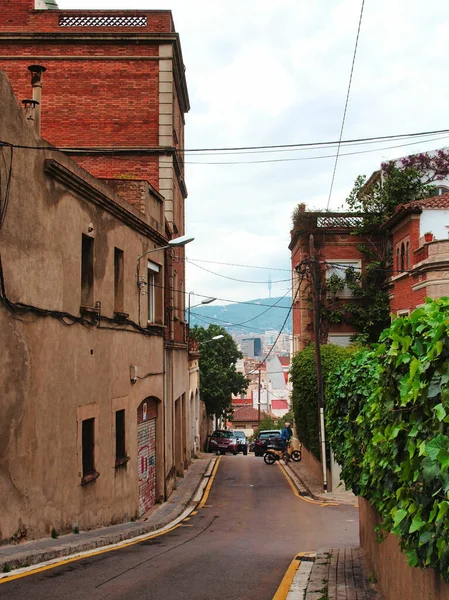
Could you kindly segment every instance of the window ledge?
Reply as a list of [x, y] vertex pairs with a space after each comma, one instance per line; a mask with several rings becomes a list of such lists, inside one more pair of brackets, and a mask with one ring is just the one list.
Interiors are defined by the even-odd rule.
[[88, 474], [81, 478], [81, 485], [84, 486], [85, 486], [97, 479], [100, 475], [100, 473], [96, 471], [93, 472]]
[[128, 456], [124, 456], [126, 457], [123, 457], [116, 459], [115, 464], [115, 468], [119, 468], [126, 465], [130, 459], [130, 457]]

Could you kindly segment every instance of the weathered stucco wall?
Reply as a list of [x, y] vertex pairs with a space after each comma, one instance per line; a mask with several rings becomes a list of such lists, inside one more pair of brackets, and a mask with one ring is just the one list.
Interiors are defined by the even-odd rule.
[[[0, 541], [48, 536], [53, 528], [60, 533], [76, 527], [89, 528], [129, 519], [137, 515], [139, 503], [137, 440], [137, 408], [144, 399], [153, 397], [159, 400], [156, 446], [156, 498], [164, 498], [164, 382], [163, 327], [148, 327], [148, 335], [114, 319], [114, 247], [124, 252], [124, 310], [135, 323], [138, 319], [138, 292], [136, 282], [136, 258], [160, 242], [139, 231], [138, 221], [145, 225], [142, 214], [58, 152], [14, 148], [8, 210], [0, 238], [0, 251], [6, 296], [15, 308], [4, 300], [0, 302], [0, 334], [2, 341], [0, 360], [0, 497], [3, 501], [0, 516]], [[0, 139], [16, 144], [41, 146], [43, 142], [30, 129], [4, 75], [0, 72], [0, 103], [2, 107]], [[101, 303], [101, 319], [80, 313], [81, 297], [81, 234], [95, 237], [93, 299]], [[86, 485], [82, 485], [82, 420], [95, 417], [95, 468], [100, 476]], [[129, 462], [117, 468], [115, 462], [115, 411], [125, 409], [125, 443]], [[45, 170], [45, 160], [51, 158], [64, 168], [69, 181], [73, 179], [86, 185], [75, 189], [58, 181]], [[94, 202], [97, 192], [115, 207], [112, 214]], [[46, 313], [19, 311], [17, 302], [45, 309]], [[3, 146], [3, 170], [9, 171], [11, 149]], [[129, 365], [137, 365], [140, 379], [131, 383]], [[164, 266], [164, 252], [151, 253], [152, 260]], [[141, 321], [146, 325], [146, 295], [141, 302]], [[123, 208], [129, 221], [123, 222]], [[67, 312], [66, 317], [53, 311]]]
[[449, 600], [449, 587], [433, 569], [423, 570], [408, 566], [406, 556], [401, 551], [396, 537], [389, 534], [382, 543], [378, 543], [375, 528], [380, 522], [377, 512], [365, 499], [359, 498], [360, 543], [368, 558], [370, 566], [376, 577], [379, 585], [386, 600], [402, 600], [410, 598], [415, 598], [421, 600]]

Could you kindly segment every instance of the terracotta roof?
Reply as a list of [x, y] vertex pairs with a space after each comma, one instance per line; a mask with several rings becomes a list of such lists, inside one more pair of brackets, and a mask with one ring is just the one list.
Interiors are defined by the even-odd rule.
[[[233, 422], [253, 422], [258, 420], [258, 409], [254, 408], [251, 406], [243, 406], [245, 407], [240, 407], [234, 410], [233, 417]], [[261, 417], [262, 419], [265, 413], [261, 410]]]
[[386, 221], [382, 227], [387, 229], [399, 222], [402, 218], [411, 213], [420, 213], [424, 210], [442, 210], [449, 209], [449, 193], [420, 200], [416, 200], [405, 204], [399, 204], [396, 209], [393, 215]]
[[247, 405], [252, 406], [252, 399], [250, 398], [233, 398], [232, 401], [232, 405], [237, 406], [245, 406]]
[[272, 409], [280, 410], [281, 409], [289, 409], [289, 406], [287, 400], [280, 399], [276, 399], [271, 401], [271, 405]]

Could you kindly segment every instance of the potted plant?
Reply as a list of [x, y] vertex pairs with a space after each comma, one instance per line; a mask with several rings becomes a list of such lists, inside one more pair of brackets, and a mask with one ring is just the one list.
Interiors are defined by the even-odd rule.
[[424, 235], [425, 242], [431, 242], [433, 239], [433, 233], [429, 231], [427, 232], [425, 232]]

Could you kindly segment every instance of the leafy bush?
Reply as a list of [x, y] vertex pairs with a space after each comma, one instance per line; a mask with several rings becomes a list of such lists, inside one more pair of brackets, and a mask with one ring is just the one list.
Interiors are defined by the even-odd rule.
[[[298, 437], [305, 447], [314, 454], [319, 461], [320, 458], [318, 403], [316, 377], [315, 354], [314, 345], [310, 345], [294, 356], [290, 372], [293, 386], [292, 397], [293, 409]], [[323, 376], [325, 388], [328, 375], [333, 370], [355, 350], [331, 344], [321, 346], [321, 356]]]
[[330, 379], [327, 412], [327, 429], [336, 458], [343, 466], [342, 476], [346, 484], [369, 501], [378, 511], [382, 519], [381, 528], [398, 536], [401, 547], [405, 552], [410, 566], [433, 567], [441, 573], [445, 580], [449, 580], [449, 297], [434, 301], [428, 300], [424, 306], [414, 311], [410, 317], [396, 319], [388, 330], [384, 331], [376, 349], [371, 352], [359, 352], [339, 368]]

